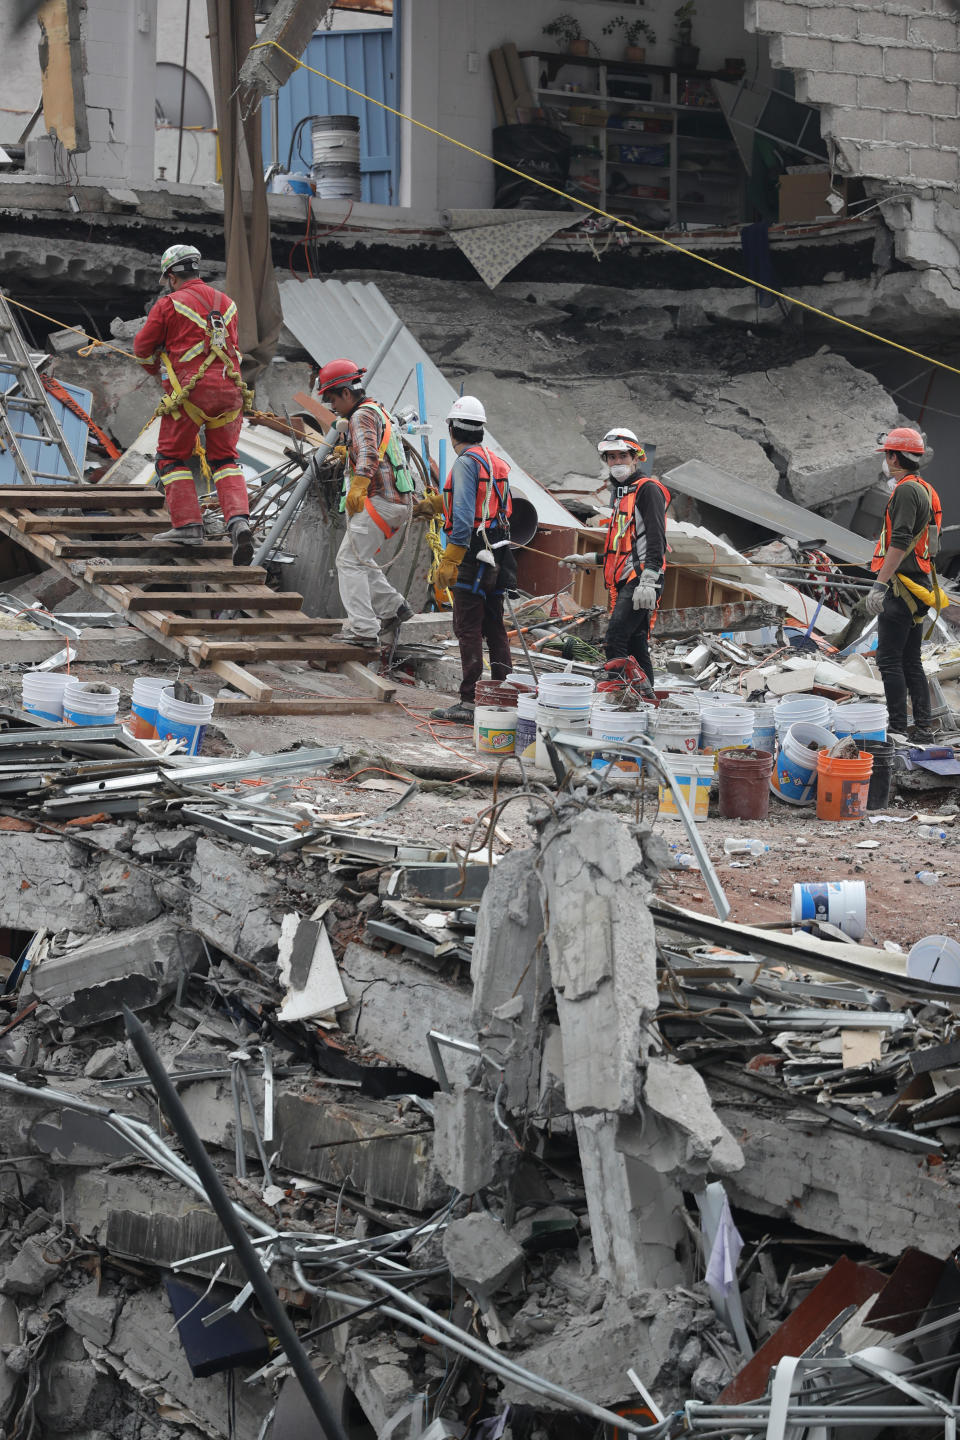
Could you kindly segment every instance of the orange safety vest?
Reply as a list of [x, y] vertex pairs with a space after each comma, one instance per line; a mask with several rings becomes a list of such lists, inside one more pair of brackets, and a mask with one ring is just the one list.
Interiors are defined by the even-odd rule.
[[[474, 525], [477, 530], [500, 523], [499, 517], [502, 511], [507, 521], [512, 513], [512, 499], [507, 478], [510, 468], [499, 456], [481, 445], [473, 445], [462, 451], [460, 455], [473, 455], [481, 468], [477, 486]], [[453, 472], [452, 467], [444, 485], [442, 495], [445, 533], [450, 534], [453, 526]], [[482, 478], [485, 469], [487, 478]]]
[[871, 563], [871, 571], [878, 572], [881, 568], [892, 537], [892, 522], [890, 509], [895, 491], [904, 483], [916, 483], [922, 486], [927, 493], [931, 504], [933, 522], [936, 528], [936, 543], [931, 550], [928, 523], [917, 537], [910, 553], [923, 573], [930, 574], [932, 569], [932, 555], [937, 552], [942, 520], [942, 508], [938, 494], [929, 483], [917, 475], [909, 475], [900, 480], [894, 488], [886, 508], [882, 530]]
[[654, 483], [663, 494], [666, 508], [671, 502], [671, 494], [665, 485], [656, 477], [642, 477], [634, 488], [621, 498], [608, 524], [602, 561], [605, 586], [613, 595], [621, 584], [629, 580], [635, 572], [632, 559], [635, 526], [634, 517], [636, 502], [641, 486], [646, 483]]

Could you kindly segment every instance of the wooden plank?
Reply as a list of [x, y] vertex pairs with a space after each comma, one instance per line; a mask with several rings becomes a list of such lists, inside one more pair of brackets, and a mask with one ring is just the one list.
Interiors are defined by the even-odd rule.
[[314, 715], [363, 714], [376, 713], [384, 708], [384, 702], [370, 698], [350, 697], [310, 698], [273, 698], [269, 703], [257, 702], [251, 699], [229, 698], [215, 701], [214, 718], [243, 714], [254, 715]]
[[370, 652], [348, 643], [310, 635], [301, 639], [293, 640], [261, 638], [247, 641], [241, 639], [223, 641], [198, 639], [195, 663], [200, 664], [216, 659], [244, 660], [255, 663], [277, 660], [321, 660], [331, 664], [339, 664], [344, 661], [370, 655]]
[[512, 88], [514, 92], [517, 107], [528, 111], [535, 108], [536, 103], [530, 89], [522, 63], [515, 43], [511, 41], [503, 44], [502, 53]]
[[170, 521], [167, 515], [150, 516], [140, 512], [131, 511], [128, 516], [59, 516], [37, 515], [26, 511], [18, 513], [17, 528], [23, 534], [46, 532], [58, 535], [113, 534], [135, 534], [140, 532], [147, 534], [169, 529]]
[[[135, 539], [87, 541], [53, 537], [52, 553], [59, 558], [68, 559], [95, 557], [146, 555], [163, 558], [184, 557], [185, 551], [183, 546], [175, 542], [152, 541], [148, 538]], [[204, 543], [203, 549], [185, 553], [201, 554], [205, 558], [222, 554], [229, 555], [233, 549], [229, 540], [209, 540]]]
[[123, 509], [147, 510], [161, 508], [165, 497], [156, 489], [101, 489], [95, 486], [48, 487], [39, 485], [35, 487], [0, 487], [0, 507], [17, 510], [24, 508], [33, 512], [52, 508], [112, 510]]
[[210, 668], [228, 684], [241, 691], [258, 703], [266, 703], [271, 700], [273, 693], [272, 685], [260, 679], [232, 661], [224, 659], [213, 660]]
[[236, 583], [239, 572], [246, 583], [265, 582], [267, 571], [261, 567], [243, 568], [241, 572], [228, 561], [195, 562], [185, 556], [182, 565], [110, 565], [91, 563], [85, 570], [84, 579], [120, 585], [134, 584], [140, 587], [168, 582], [178, 583], [215, 582], [219, 581]]
[[367, 689], [383, 701], [392, 701], [396, 695], [396, 685], [368, 668], [357, 660], [348, 660], [338, 666], [339, 671]]
[[[205, 610], [218, 611], [226, 610], [253, 611], [299, 611], [303, 597], [293, 591], [280, 594], [264, 587], [251, 587], [246, 590], [226, 590], [218, 588], [201, 591], [160, 591], [146, 592], [132, 589], [128, 590], [124, 609], [131, 611], [160, 610], [177, 612]], [[196, 620], [191, 625], [196, 628]]]
[[[306, 617], [288, 616], [275, 618], [257, 617], [253, 618], [240, 616], [232, 619], [207, 619], [203, 621], [201, 627], [206, 635], [215, 636], [223, 635], [318, 634], [316, 622]], [[166, 615], [161, 622], [161, 633], [172, 637], [193, 635], [198, 627], [198, 620], [190, 618]], [[139, 613], [130, 610], [131, 622], [136, 623], [134, 617]]]

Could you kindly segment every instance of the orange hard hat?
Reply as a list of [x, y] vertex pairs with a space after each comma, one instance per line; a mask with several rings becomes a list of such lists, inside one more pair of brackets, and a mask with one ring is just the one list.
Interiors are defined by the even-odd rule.
[[878, 435], [878, 451], [894, 451], [904, 453], [922, 455], [925, 451], [926, 447], [924, 439], [920, 432], [912, 428], [904, 427], [898, 427], [890, 430], [886, 435]]
[[364, 367], [360, 367], [352, 360], [341, 358], [330, 361], [321, 368], [317, 381], [317, 393], [322, 396], [328, 389], [357, 386], [366, 372]]

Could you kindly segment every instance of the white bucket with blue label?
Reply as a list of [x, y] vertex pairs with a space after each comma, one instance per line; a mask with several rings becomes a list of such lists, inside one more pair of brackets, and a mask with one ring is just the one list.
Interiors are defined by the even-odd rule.
[[794, 925], [805, 928], [816, 922], [825, 922], [839, 929], [852, 940], [860, 940], [866, 931], [866, 895], [864, 881], [838, 881], [801, 883], [794, 884], [792, 894], [791, 919]]
[[54, 724], [61, 724], [63, 720], [63, 698], [64, 690], [70, 677], [64, 673], [60, 674], [36, 671], [25, 671], [22, 677], [22, 709], [38, 718]]
[[173, 687], [169, 686], [161, 690], [156, 715], [156, 733], [159, 740], [173, 739], [183, 743], [187, 755], [199, 754], [202, 747], [206, 726], [212, 716], [215, 699], [197, 691], [199, 703], [190, 703], [176, 700]]
[[791, 726], [784, 735], [770, 781], [771, 791], [781, 799], [795, 805], [806, 805], [815, 803], [817, 792], [817, 756], [820, 749], [832, 746], [836, 737], [824, 727], [810, 723], [798, 723]]
[[77, 726], [93, 726], [115, 723], [119, 701], [119, 689], [97, 681], [84, 682], [72, 677], [64, 688], [63, 701], [63, 718], [65, 723]]

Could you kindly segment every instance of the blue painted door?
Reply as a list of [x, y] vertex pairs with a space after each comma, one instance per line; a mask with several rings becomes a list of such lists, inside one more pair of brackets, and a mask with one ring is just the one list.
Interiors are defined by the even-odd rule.
[[[399, 2], [395, 7], [393, 28], [315, 33], [301, 58], [313, 70], [297, 69], [279, 92], [279, 158], [284, 169], [296, 123], [313, 115], [352, 114], [360, 118], [360, 146], [363, 201], [388, 205], [397, 203], [398, 146], [396, 117], [311, 71], [319, 71], [384, 104], [395, 106], [398, 87]], [[311, 160], [310, 125], [304, 124], [294, 150], [291, 170], [309, 173]], [[271, 159], [269, 100], [262, 105], [264, 156]]]

